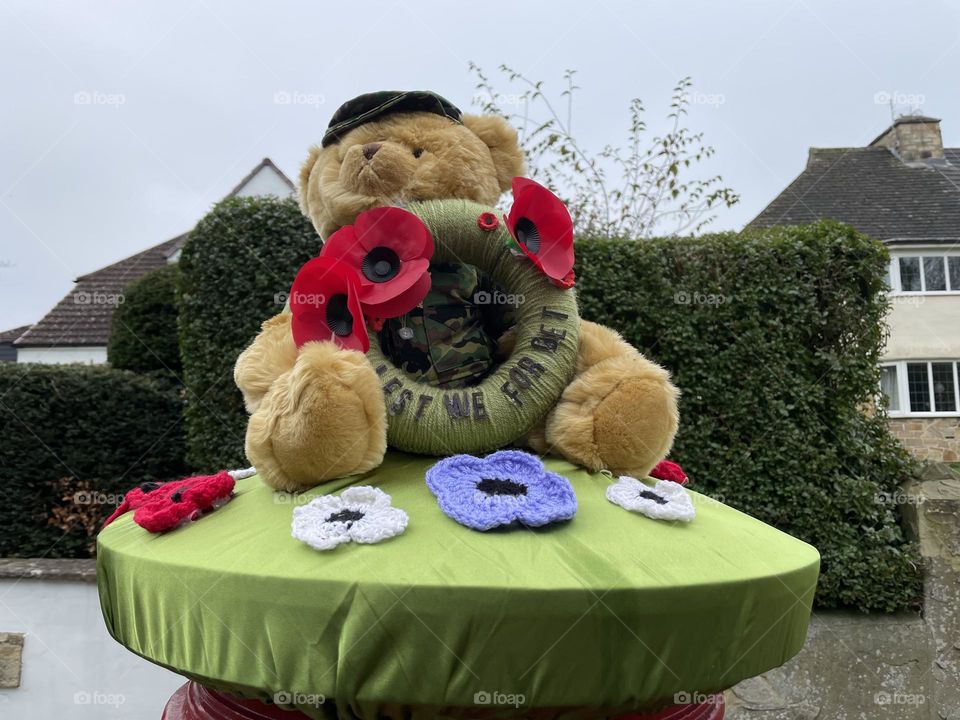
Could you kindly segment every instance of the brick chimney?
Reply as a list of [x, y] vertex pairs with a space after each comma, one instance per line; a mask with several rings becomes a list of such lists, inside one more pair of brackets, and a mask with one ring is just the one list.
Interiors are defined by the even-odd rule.
[[939, 119], [916, 115], [904, 115], [896, 119], [891, 126], [873, 141], [869, 145], [887, 147], [906, 164], [924, 163], [944, 159], [943, 145]]

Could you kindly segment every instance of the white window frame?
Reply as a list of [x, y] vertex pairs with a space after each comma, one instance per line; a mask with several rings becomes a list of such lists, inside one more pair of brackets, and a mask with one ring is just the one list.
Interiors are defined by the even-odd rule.
[[[918, 248], [916, 249], [900, 249], [891, 251], [889, 274], [891, 290], [889, 295], [900, 296], [927, 295], [932, 296], [960, 296], [960, 288], [953, 288], [950, 283], [948, 257], [960, 257], [960, 250], [939, 250], [931, 248]], [[923, 259], [937, 256], [943, 260], [947, 290], [937, 291], [926, 291], [924, 266]], [[921, 287], [921, 291], [905, 291], [901, 289], [900, 266], [900, 259], [914, 257], [919, 258]]]
[[[879, 367], [896, 367], [897, 390], [900, 410], [888, 409], [888, 416], [892, 418], [955, 417], [960, 416], [960, 375], [960, 359], [909, 359], [900, 361], [882, 362]], [[914, 412], [910, 410], [909, 391], [907, 380], [907, 365], [925, 363], [927, 367], [927, 377], [931, 407], [935, 404], [931, 363], [951, 363], [953, 372], [955, 406], [958, 410], [950, 411], [938, 411]], [[883, 394], [881, 389], [881, 399]]]

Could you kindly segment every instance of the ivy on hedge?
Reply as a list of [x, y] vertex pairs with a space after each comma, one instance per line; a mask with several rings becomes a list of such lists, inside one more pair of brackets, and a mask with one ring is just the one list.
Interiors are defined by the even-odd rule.
[[883, 502], [914, 469], [909, 456], [889, 433], [884, 415], [868, 412], [879, 387], [878, 363], [885, 336], [887, 250], [882, 245], [839, 223], [822, 222], [808, 226], [644, 242], [582, 241], [577, 244], [577, 283], [583, 316], [616, 327], [633, 344], [670, 369], [681, 392], [681, 428], [672, 454], [690, 475], [694, 487], [816, 546], [822, 554], [822, 570], [816, 597], [819, 607], [853, 606], [865, 610], [891, 612], [915, 606], [921, 593], [920, 563], [914, 547], [906, 541], [898, 522], [897, 508]]
[[[918, 556], [898, 526], [896, 508], [882, 502], [913, 469], [910, 458], [889, 433], [883, 415], [862, 411], [871, 405], [878, 387], [877, 364], [884, 339], [886, 249], [840, 223], [821, 222], [812, 226], [645, 241], [579, 240], [577, 247], [577, 287], [584, 317], [615, 327], [632, 343], [671, 370], [682, 392], [682, 424], [673, 455], [693, 477], [694, 487], [816, 546], [822, 554], [822, 574], [816, 595], [820, 607], [848, 606], [890, 612], [915, 606], [922, 590]], [[319, 250], [319, 240], [293, 200], [235, 199], [219, 204], [195, 229], [181, 256], [180, 334], [188, 396], [187, 418], [189, 458], [194, 467], [211, 469], [244, 465], [243, 444], [246, 415], [231, 376], [236, 357], [255, 335], [261, 322], [277, 312], [299, 266]]]
[[[57, 505], [66, 513], [99, 519], [111, 511], [120, 494], [142, 482], [183, 477], [184, 436], [181, 418], [182, 402], [169, 382], [101, 366], [13, 364], [4, 362], [0, 366], [0, 484], [0, 556], [39, 557], [86, 557], [91, 539], [78, 522], [75, 529], [66, 532], [50, 523]], [[64, 488], [74, 488], [82, 494], [63, 501]]]
[[286, 295], [300, 266], [319, 252], [321, 241], [293, 198], [230, 198], [217, 205], [195, 226], [180, 256], [179, 325], [184, 381], [187, 387], [186, 423], [188, 436], [188, 462], [196, 469], [216, 470], [247, 465], [243, 450], [246, 420], [242, 397], [233, 381], [233, 367], [239, 353], [254, 339], [262, 322], [282, 310]]
[[177, 323], [176, 286], [178, 269], [176, 265], [169, 265], [151, 272], [129, 285], [124, 292], [124, 302], [117, 307], [113, 314], [111, 332], [107, 347], [108, 361], [112, 367], [139, 372], [167, 372], [179, 376], [181, 368]]

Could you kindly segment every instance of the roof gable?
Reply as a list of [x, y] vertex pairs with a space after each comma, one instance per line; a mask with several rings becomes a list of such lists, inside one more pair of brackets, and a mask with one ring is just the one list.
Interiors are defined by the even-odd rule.
[[225, 198], [271, 195], [282, 197], [295, 194], [296, 188], [290, 179], [268, 158], [265, 158], [249, 172], [231, 191]]

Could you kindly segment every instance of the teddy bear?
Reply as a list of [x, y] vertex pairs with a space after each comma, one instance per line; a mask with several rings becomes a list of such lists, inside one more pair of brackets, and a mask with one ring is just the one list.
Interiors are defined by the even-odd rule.
[[[458, 198], [494, 206], [525, 168], [517, 133], [501, 116], [464, 115], [451, 102], [431, 92], [383, 92], [365, 94], [344, 104], [334, 114], [319, 146], [312, 147], [300, 173], [299, 193], [301, 208], [324, 240], [366, 211], [419, 201]], [[234, 375], [249, 414], [245, 452], [266, 483], [279, 490], [296, 491], [333, 479], [371, 471], [381, 464], [387, 449], [387, 406], [377, 372], [362, 352], [343, 348], [331, 341], [295, 344], [289, 312], [265, 320], [259, 334], [237, 359]], [[581, 319], [574, 377], [547, 416], [515, 443], [541, 454], [553, 453], [590, 470], [644, 476], [668, 454], [678, 427], [678, 392], [665, 369], [644, 357], [612, 329]], [[482, 273], [469, 266], [431, 267], [431, 299], [440, 296], [446, 312], [434, 342], [446, 342], [450, 348], [472, 348], [465, 358], [412, 353], [412, 357], [396, 357], [397, 364], [438, 384], [464, 387], [511, 351], [514, 334], [506, 317], [484, 317], [465, 298], [488, 289]]]

